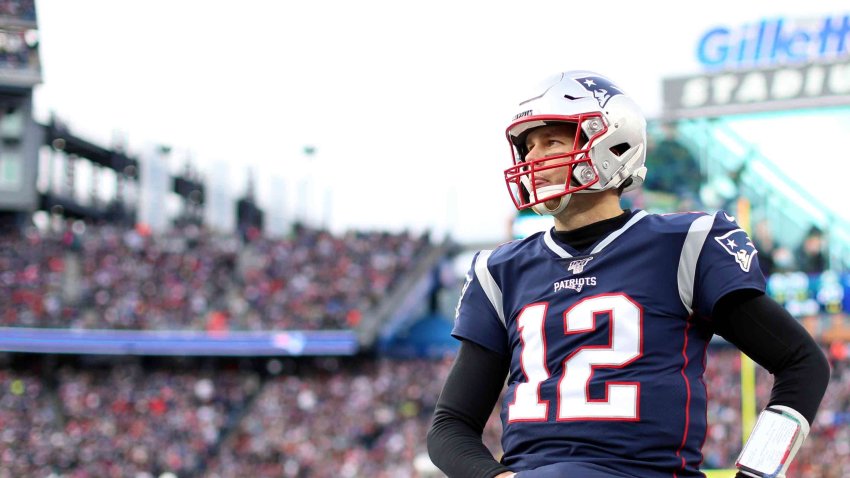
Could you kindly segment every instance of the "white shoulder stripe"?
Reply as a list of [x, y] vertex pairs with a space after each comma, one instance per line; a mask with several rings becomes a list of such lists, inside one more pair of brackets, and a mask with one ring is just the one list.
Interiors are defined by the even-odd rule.
[[488, 269], [488, 261], [493, 250], [482, 250], [476, 260], [474, 269], [476, 277], [486, 295], [496, 311], [502, 324], [506, 324], [503, 307], [503, 301], [502, 292]]
[[696, 267], [699, 256], [708, 234], [712, 228], [715, 219], [715, 215], [707, 215], [697, 218], [691, 225], [688, 232], [682, 249], [678, 266], [677, 279], [680, 299], [690, 315], [693, 311], [693, 298]]

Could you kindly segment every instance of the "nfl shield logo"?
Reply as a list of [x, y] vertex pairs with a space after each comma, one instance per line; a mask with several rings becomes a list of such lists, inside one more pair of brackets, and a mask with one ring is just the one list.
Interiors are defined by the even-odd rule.
[[587, 263], [593, 259], [592, 255], [591, 257], [588, 257], [576, 260], [570, 262], [568, 266], [568, 271], [572, 272], [576, 274], [582, 273]]

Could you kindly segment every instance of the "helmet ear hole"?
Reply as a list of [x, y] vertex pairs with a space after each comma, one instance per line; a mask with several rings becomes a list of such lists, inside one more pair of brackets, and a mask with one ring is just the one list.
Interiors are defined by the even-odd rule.
[[631, 148], [629, 144], [627, 143], [620, 143], [616, 145], [615, 145], [608, 149], [616, 156], [621, 156]]

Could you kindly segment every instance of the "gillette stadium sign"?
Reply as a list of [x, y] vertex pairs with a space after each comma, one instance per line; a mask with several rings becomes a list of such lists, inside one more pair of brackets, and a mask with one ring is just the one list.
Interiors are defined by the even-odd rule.
[[850, 105], [850, 14], [812, 19], [790, 19], [782, 18], [766, 19], [736, 28], [714, 27], [703, 33], [697, 42], [696, 55], [706, 74], [664, 79], [663, 87], [664, 113], [667, 118], [699, 117], [784, 109], [844, 105]]

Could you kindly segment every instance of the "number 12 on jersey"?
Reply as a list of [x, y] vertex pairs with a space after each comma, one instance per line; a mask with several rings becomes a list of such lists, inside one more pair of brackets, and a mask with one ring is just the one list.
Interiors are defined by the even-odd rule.
[[[616, 420], [633, 421], [639, 419], [639, 382], [606, 382], [604, 399], [590, 399], [589, 387], [595, 368], [624, 368], [642, 355], [642, 308], [623, 293], [590, 297], [574, 305], [563, 314], [564, 335], [587, 333], [597, 330], [597, 316], [608, 313], [609, 345], [588, 344], [577, 348], [564, 358], [562, 365], [563, 372], [558, 384], [556, 420], [560, 421], [583, 420]], [[521, 340], [521, 364], [526, 380], [515, 388], [515, 397], [508, 409], [508, 421], [547, 421], [549, 401], [541, 399], [540, 390], [541, 383], [550, 378], [546, 357], [547, 348], [544, 324], [549, 304], [544, 302], [527, 305], [516, 318]]]

